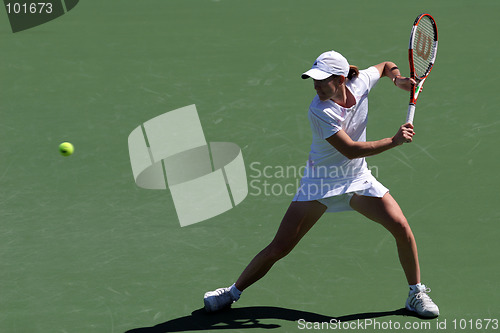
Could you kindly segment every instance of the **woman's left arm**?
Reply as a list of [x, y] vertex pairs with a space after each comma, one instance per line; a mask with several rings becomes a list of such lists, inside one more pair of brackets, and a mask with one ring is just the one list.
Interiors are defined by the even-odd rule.
[[380, 74], [380, 78], [386, 76], [390, 78], [396, 86], [406, 91], [410, 91], [412, 87], [412, 84], [416, 84], [415, 80], [410, 78], [401, 76], [400, 71], [396, 64], [390, 61], [387, 61], [373, 66], [377, 68]]

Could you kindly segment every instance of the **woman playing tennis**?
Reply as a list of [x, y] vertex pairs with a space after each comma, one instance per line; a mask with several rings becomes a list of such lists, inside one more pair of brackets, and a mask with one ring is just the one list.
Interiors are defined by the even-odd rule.
[[439, 315], [439, 309], [428, 295], [430, 289], [421, 283], [416, 242], [409, 225], [401, 209], [386, 187], [376, 180], [367, 167], [365, 157], [377, 154], [411, 141], [415, 133], [413, 127], [410, 123], [402, 125], [394, 136], [376, 141], [366, 141], [366, 132], [368, 108], [368, 94], [382, 76], [389, 77], [397, 87], [409, 91], [415, 82], [411, 79], [401, 76], [398, 67], [392, 62], [384, 62], [360, 71], [354, 66], [350, 66], [342, 55], [332, 50], [320, 55], [310, 70], [301, 75], [303, 79], [312, 78], [317, 93], [310, 105], [308, 115], [312, 132], [312, 143], [308, 161], [300, 186], [287, 211], [274, 238], [269, 245], [256, 255], [231, 287], [218, 289], [205, 294], [204, 301], [206, 311], [211, 312], [226, 308], [239, 299], [242, 292], [265, 275], [275, 263], [289, 253], [325, 212], [336, 212], [348, 210], [354, 210], [385, 227], [395, 238], [400, 261], [410, 288], [405, 307], [423, 317], [435, 317]]

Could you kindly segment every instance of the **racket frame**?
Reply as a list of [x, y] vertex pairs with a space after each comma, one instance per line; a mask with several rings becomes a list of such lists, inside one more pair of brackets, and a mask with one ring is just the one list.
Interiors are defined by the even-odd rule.
[[[427, 13], [423, 13], [418, 16], [415, 20], [411, 32], [408, 53], [410, 69], [410, 77], [418, 83], [416, 85], [412, 85], [412, 89], [410, 91], [410, 101], [407, 114], [407, 123], [413, 123], [414, 116], [415, 110], [415, 106], [418, 96], [422, 90], [423, 84], [431, 71], [433, 67], [436, 57], [437, 53], [438, 41], [438, 33], [436, 24], [434, 19], [431, 15]], [[434, 48], [433, 56], [431, 60], [427, 70], [423, 76], [419, 77], [416, 73], [414, 68], [413, 55], [413, 47], [414, 39], [416, 36], [416, 31], [419, 23], [421, 19], [426, 16], [429, 17], [433, 27], [435, 33], [434, 42], [433, 48]]]

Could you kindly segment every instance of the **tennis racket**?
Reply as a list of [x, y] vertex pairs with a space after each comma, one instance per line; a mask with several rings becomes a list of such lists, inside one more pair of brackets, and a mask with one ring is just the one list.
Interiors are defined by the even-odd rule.
[[430, 73], [436, 58], [438, 42], [438, 35], [435, 21], [431, 15], [425, 13], [420, 15], [415, 20], [411, 32], [409, 47], [409, 54], [410, 76], [418, 83], [414, 85], [413, 84], [410, 93], [410, 101], [407, 116], [407, 122], [413, 123], [416, 101], [422, 89], [424, 82]]

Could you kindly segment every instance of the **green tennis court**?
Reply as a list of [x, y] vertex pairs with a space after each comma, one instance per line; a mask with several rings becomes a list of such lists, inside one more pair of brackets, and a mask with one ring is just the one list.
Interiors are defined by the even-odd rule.
[[[5, 7], [0, 12], [0, 230], [0, 333], [59, 333], [260, 332], [343, 331], [362, 332], [422, 331], [437, 332], [492, 332], [499, 331], [500, 307], [496, 298], [500, 291], [498, 190], [500, 178], [497, 174], [500, 95], [497, 91], [499, 1], [399, 1], [169, 0], [80, 1], [71, 11], [47, 23], [13, 34]], [[301, 176], [291, 172], [306, 164], [311, 138], [306, 109], [315, 94], [311, 82], [299, 78], [321, 52], [334, 48], [361, 69], [386, 60], [394, 61], [408, 75], [407, 47], [413, 18], [424, 11], [432, 14], [439, 28], [439, 48], [436, 64], [417, 103], [414, 142], [367, 159], [374, 173], [401, 205], [417, 239], [423, 282], [433, 289], [430, 295], [440, 307], [441, 316], [433, 320], [422, 320], [403, 311], [408, 289], [392, 237], [383, 228], [352, 212], [325, 215], [290, 255], [276, 264], [267, 276], [246, 291], [230, 311], [207, 316], [202, 310], [204, 292], [231, 285], [251, 259], [272, 239]], [[156, 116], [195, 103], [207, 142], [233, 142], [241, 148], [249, 185], [247, 199], [229, 211], [199, 223], [181, 228], [170, 191], [139, 189], [132, 174], [127, 139], [133, 129]], [[393, 136], [405, 119], [409, 96], [384, 78], [371, 92], [368, 141]], [[57, 146], [65, 140], [75, 144], [74, 155], [61, 157]], [[315, 329], [311, 324], [332, 321], [341, 324]]]

